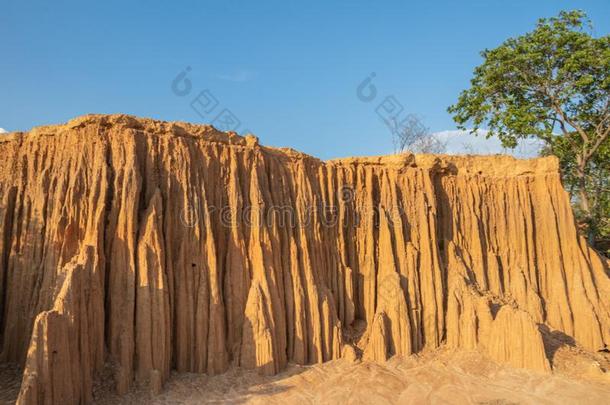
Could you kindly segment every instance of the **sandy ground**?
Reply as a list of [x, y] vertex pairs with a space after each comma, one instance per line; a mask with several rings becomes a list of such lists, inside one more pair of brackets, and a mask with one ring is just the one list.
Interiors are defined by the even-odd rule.
[[[393, 359], [383, 365], [363, 362], [355, 363], [342, 360], [309, 367], [292, 366], [276, 377], [261, 377], [255, 373], [232, 368], [226, 375], [210, 377], [194, 374], [175, 374], [167, 384], [163, 393], [155, 398], [144, 389], [136, 390], [121, 398], [100, 386], [96, 395], [98, 404], [111, 405], [139, 403], [162, 404], [299, 404], [492, 404], [599, 404], [610, 403], [610, 374], [601, 372], [598, 367], [591, 373], [587, 369], [592, 363], [563, 358], [562, 366], [565, 370], [551, 374], [542, 374], [500, 366], [485, 359], [475, 353], [463, 353], [457, 354], [435, 353], [431, 355], [404, 359]], [[585, 377], [577, 377], [569, 373], [589, 374]]]
[[[475, 353], [436, 353], [404, 359], [393, 359], [384, 364], [340, 360], [320, 365], [303, 367], [294, 365], [275, 377], [262, 377], [255, 372], [232, 368], [226, 374], [212, 377], [198, 374], [173, 374], [161, 395], [154, 396], [145, 388], [135, 388], [125, 396], [117, 396], [111, 386], [111, 378], [104, 383], [96, 385], [94, 393], [97, 404], [108, 405], [137, 404], [300, 404], [487, 404], [492, 405], [527, 404], [610, 404], [610, 373], [601, 371], [598, 362], [573, 356], [569, 353], [558, 353], [556, 360], [560, 370], [552, 374], [541, 374], [498, 365]], [[16, 369], [4, 365], [0, 370], [0, 402], [11, 403], [18, 393], [18, 381], [14, 379]]]

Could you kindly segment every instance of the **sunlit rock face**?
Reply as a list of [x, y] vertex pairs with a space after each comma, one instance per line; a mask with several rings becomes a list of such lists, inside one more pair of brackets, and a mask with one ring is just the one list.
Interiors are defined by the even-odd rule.
[[407, 154], [383, 157], [353, 158], [325, 162], [292, 150], [262, 147], [253, 136], [244, 138], [206, 126], [163, 122], [120, 115], [89, 115], [62, 125], [36, 128], [29, 133], [13, 133], [0, 138], [0, 361], [21, 363], [25, 368], [19, 400], [21, 404], [65, 404], [92, 401], [92, 383], [105, 366], [111, 365], [118, 392], [126, 392], [135, 384], [149, 384], [155, 393], [161, 390], [171, 371], [219, 374], [233, 364], [272, 376], [289, 363], [312, 364], [340, 358], [345, 353], [378, 362], [443, 346], [463, 350], [476, 350], [501, 363], [546, 372], [553, 366], [544, 342], [548, 334], [558, 334], [593, 352], [610, 345], [610, 284], [607, 265], [577, 233], [566, 192], [562, 187], [555, 158], [520, 160], [505, 156], [461, 157]]

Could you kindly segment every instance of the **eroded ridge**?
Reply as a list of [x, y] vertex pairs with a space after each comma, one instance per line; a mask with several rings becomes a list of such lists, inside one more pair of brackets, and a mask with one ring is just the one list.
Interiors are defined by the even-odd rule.
[[125, 392], [136, 382], [160, 391], [171, 370], [219, 374], [232, 364], [274, 375], [290, 362], [301, 364], [325, 362], [347, 354], [377, 361], [444, 345], [460, 349], [477, 349], [498, 362], [543, 371], [552, 369], [552, 358], [545, 346], [545, 333], [561, 333], [586, 350], [597, 351], [610, 345], [610, 283], [607, 264], [577, 234], [568, 198], [561, 184], [555, 158], [523, 161], [504, 156], [470, 157], [403, 155], [322, 161], [296, 151], [261, 146], [255, 137], [218, 132], [214, 127], [164, 122], [121, 115], [88, 115], [58, 126], [48, 126], [0, 137], [0, 360], [25, 365], [19, 404], [62, 404], [92, 401], [92, 379], [111, 363], [118, 392]]

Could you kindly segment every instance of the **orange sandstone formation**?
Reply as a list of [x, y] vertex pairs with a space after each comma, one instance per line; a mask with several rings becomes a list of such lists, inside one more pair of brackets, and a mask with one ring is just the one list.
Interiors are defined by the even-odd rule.
[[120, 115], [89, 115], [64, 124], [1, 136], [0, 150], [0, 361], [22, 363], [24, 371], [19, 404], [60, 404], [92, 402], [92, 383], [106, 365], [112, 367], [118, 392], [126, 392], [134, 384], [147, 384], [157, 393], [172, 371], [221, 374], [232, 364], [274, 375], [289, 363], [312, 364], [340, 358], [342, 353], [378, 361], [445, 345], [458, 349], [479, 350], [498, 362], [543, 371], [552, 369], [552, 357], [545, 347], [545, 335], [551, 331], [573, 338], [582, 347], [594, 352], [610, 344], [610, 282], [607, 265], [576, 232], [567, 193], [562, 188], [555, 158], [519, 161], [506, 156], [474, 157], [415, 155], [344, 159], [325, 162], [291, 150], [262, 147], [253, 136], [244, 138], [206, 126], [163, 122]]

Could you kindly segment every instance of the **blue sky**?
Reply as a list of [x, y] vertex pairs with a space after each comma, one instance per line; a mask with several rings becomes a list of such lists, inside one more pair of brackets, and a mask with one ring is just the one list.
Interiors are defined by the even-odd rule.
[[[610, 33], [610, 1], [513, 0], [509, 1], [385, 1], [231, 2], [227, 1], [139, 2], [27, 1], [1, 0], [0, 7], [0, 127], [10, 131], [27, 130], [33, 126], [62, 122], [86, 113], [125, 113], [167, 120], [198, 122], [224, 121], [229, 110], [239, 122], [238, 132], [250, 129], [266, 145], [289, 146], [322, 158], [390, 153], [392, 148], [391, 134], [375, 110], [389, 95], [402, 105], [405, 113], [419, 114], [434, 132], [456, 129], [446, 109], [467, 85], [473, 68], [480, 63], [479, 51], [499, 45], [504, 39], [531, 30], [538, 17], [555, 15], [561, 9], [583, 9], [591, 16], [598, 36]], [[377, 96], [367, 103], [356, 96], [359, 84], [373, 72]], [[188, 67], [189, 93], [181, 96], [172, 91], [172, 81]], [[198, 99], [199, 114], [190, 106], [193, 99]]]

